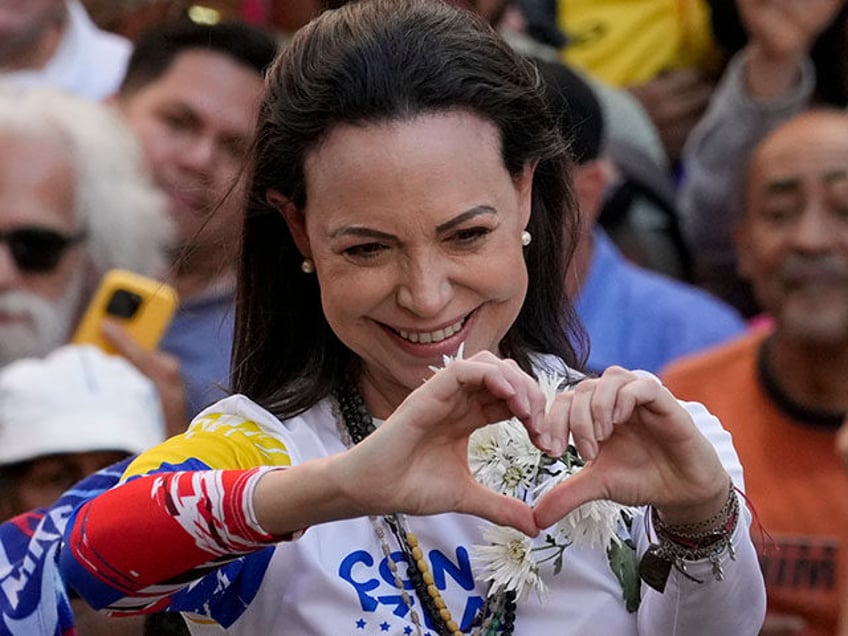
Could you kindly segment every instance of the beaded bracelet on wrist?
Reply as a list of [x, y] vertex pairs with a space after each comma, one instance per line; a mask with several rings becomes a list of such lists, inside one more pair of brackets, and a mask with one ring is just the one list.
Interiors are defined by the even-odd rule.
[[667, 524], [660, 518], [656, 509], [651, 507], [651, 519], [658, 542], [651, 545], [641, 559], [639, 567], [640, 576], [649, 586], [663, 593], [672, 566], [688, 578], [699, 583], [704, 582], [694, 577], [687, 571], [686, 562], [698, 561], [706, 559], [711, 563], [714, 577], [719, 581], [723, 580], [724, 574], [720, 561], [723, 554], [727, 552], [732, 560], [736, 560], [731, 538], [740, 517], [739, 503], [735, 488], [731, 482], [726, 502], [721, 510], [712, 517], [704, 521], [688, 524]]

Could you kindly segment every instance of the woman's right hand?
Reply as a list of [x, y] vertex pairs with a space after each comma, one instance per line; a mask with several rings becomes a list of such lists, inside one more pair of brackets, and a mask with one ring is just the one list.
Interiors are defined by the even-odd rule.
[[375, 432], [348, 451], [283, 470], [269, 472], [258, 482], [254, 496], [255, 514], [261, 526], [272, 535], [282, 535], [320, 522], [399, 512], [418, 515], [458, 512], [476, 515], [499, 525], [511, 526], [533, 537], [539, 533], [532, 508], [523, 501], [494, 492], [476, 481], [470, 470], [467, 457], [469, 436], [476, 429], [514, 416], [523, 422], [536, 446], [555, 455], [564, 451], [561, 440], [555, 442], [545, 416], [545, 397], [535, 379], [521, 370], [515, 362], [501, 359], [486, 351], [466, 359], [454, 361], [410, 394]]
[[565, 448], [555, 448], [545, 417], [545, 398], [535, 379], [521, 370], [514, 361], [500, 359], [486, 351], [467, 359], [454, 361], [412, 392], [384, 423], [338, 462], [341, 483], [352, 486], [351, 496], [359, 500], [362, 514], [402, 512], [421, 515], [453, 511], [477, 515], [498, 524], [515, 527], [529, 535], [538, 534], [531, 509], [525, 502], [493, 492], [476, 481], [468, 468], [468, 437], [477, 429], [489, 424], [515, 417], [524, 423], [532, 441], [543, 450], [560, 453]]

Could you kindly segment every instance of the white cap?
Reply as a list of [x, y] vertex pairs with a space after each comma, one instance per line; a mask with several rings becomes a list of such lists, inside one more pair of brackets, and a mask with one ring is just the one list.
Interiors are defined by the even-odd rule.
[[107, 355], [92, 345], [67, 345], [56, 350], [44, 358], [20, 359], [0, 369], [0, 465], [14, 463], [52, 454], [113, 450], [138, 453], [165, 440], [164, 418], [155, 385], [123, 358]]

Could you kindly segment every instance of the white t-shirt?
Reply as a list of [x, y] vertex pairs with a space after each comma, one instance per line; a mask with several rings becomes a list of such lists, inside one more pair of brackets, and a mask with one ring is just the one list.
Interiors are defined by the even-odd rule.
[[[572, 547], [566, 550], [561, 573], [544, 577], [551, 595], [545, 604], [532, 595], [518, 604], [514, 633], [530, 635], [695, 636], [754, 636], [759, 631], [764, 605], [764, 592], [756, 555], [748, 534], [750, 515], [742, 504], [743, 514], [733, 538], [737, 560], [724, 555], [725, 580], [716, 582], [709, 562], [691, 563], [689, 573], [705, 582], [698, 584], [673, 570], [663, 595], [642, 584], [642, 603], [637, 613], [628, 613], [622, 595], [622, 588], [609, 567], [605, 551]], [[317, 525], [308, 529], [300, 539], [276, 545], [257, 592], [226, 633], [250, 635], [302, 634], [317, 635], [405, 635], [417, 632], [391, 575], [371, 521], [366, 518]], [[431, 517], [407, 517], [409, 529], [417, 535], [438, 587], [456, 622], [463, 623], [482, 604], [486, 585], [474, 579], [469, 554], [472, 545], [482, 543], [483, 520], [468, 515], [444, 514]], [[214, 422], [217, 428], [250, 420], [286, 446], [293, 464], [344, 451], [331, 401], [325, 400], [301, 415], [282, 422], [243, 396], [232, 396], [210, 407], [195, 420], [196, 424], [208, 414], [226, 414]], [[736, 484], [742, 485], [742, 469], [727, 432], [702, 406], [689, 402], [685, 406], [715, 449]], [[632, 525], [632, 537], [640, 554], [649, 546], [641, 510]], [[220, 628], [189, 623], [193, 634], [220, 633]], [[399, 550], [389, 534], [391, 550]]]

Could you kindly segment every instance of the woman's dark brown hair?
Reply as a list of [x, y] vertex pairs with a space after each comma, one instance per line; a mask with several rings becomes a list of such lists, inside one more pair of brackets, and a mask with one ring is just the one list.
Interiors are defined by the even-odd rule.
[[233, 364], [233, 387], [283, 418], [305, 410], [332, 391], [358, 361], [332, 331], [323, 314], [317, 277], [300, 272], [301, 258], [281, 214], [266, 202], [266, 193], [273, 188], [302, 210], [306, 207], [305, 158], [338, 124], [363, 125], [411, 119], [423, 113], [466, 111], [492, 122], [500, 132], [504, 165], [516, 179], [528, 162], [536, 162], [531, 216], [528, 227], [534, 241], [525, 253], [530, 285], [523, 307], [501, 344], [501, 351], [530, 372], [533, 354], [554, 354], [571, 366], [580, 366], [568, 337], [580, 333], [564, 291], [566, 256], [571, 253], [577, 217], [569, 186], [570, 158], [555, 122], [547, 111], [535, 67], [515, 53], [480, 16], [436, 0], [365, 0], [326, 12], [298, 31], [269, 72], [257, 130], [239, 276]]

